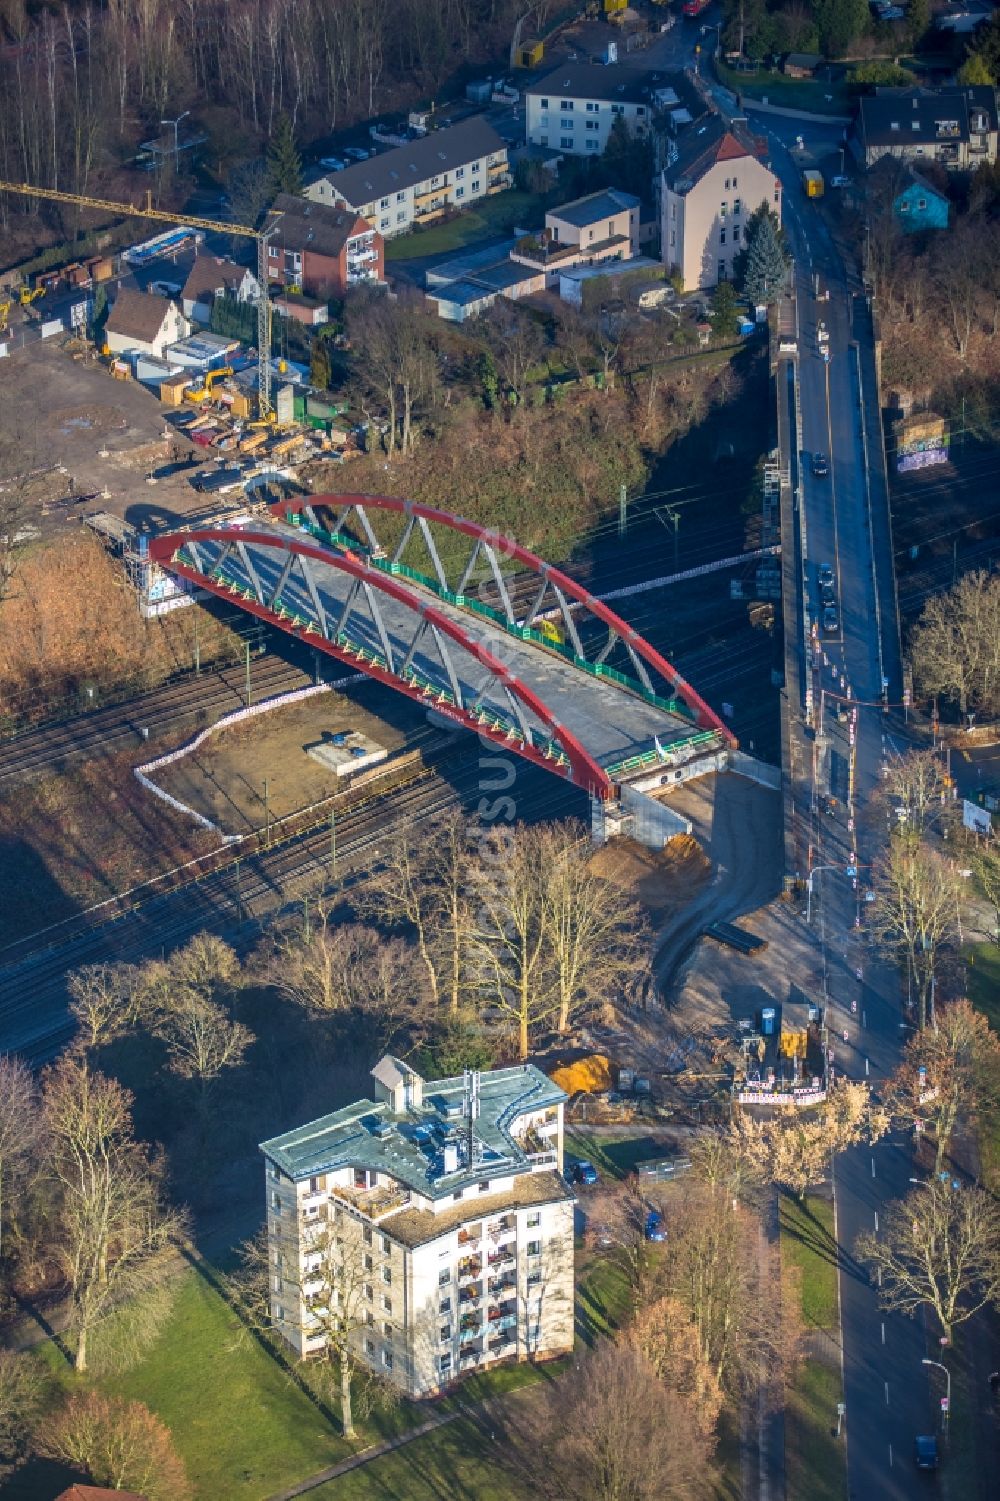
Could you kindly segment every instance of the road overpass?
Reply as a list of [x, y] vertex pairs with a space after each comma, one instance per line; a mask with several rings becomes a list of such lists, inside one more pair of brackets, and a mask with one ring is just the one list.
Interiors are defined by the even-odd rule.
[[620, 617], [566, 575], [508, 537], [442, 511], [393, 497], [329, 493], [280, 502], [246, 519], [176, 531], [151, 540], [150, 559], [199, 588], [235, 601], [254, 615], [432, 708], [435, 712], [574, 782], [600, 803], [615, 803], [623, 787], [668, 785], [724, 764], [736, 741], [729, 730], [679, 672]]

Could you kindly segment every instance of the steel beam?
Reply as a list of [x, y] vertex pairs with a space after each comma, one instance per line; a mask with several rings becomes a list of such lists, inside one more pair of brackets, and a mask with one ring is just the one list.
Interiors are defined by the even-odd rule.
[[329, 638], [329, 627], [326, 611], [321, 601], [313, 575], [311, 564], [305, 556], [299, 556], [300, 571], [306, 585], [313, 607], [320, 632], [324, 638]]
[[482, 541], [482, 550], [487, 559], [499, 593], [508, 624], [512, 625], [516, 624], [511, 603], [502, 574], [498, 564], [494, 549], [489, 543]]
[[236, 551], [245, 569], [254, 590], [255, 595], [260, 603], [264, 603], [264, 592], [255, 567], [243, 542], [236, 542]]
[[371, 586], [369, 582], [364, 581], [362, 587], [369, 607], [370, 613], [381, 643], [386, 664], [390, 671], [395, 671], [393, 654], [388, 634]]

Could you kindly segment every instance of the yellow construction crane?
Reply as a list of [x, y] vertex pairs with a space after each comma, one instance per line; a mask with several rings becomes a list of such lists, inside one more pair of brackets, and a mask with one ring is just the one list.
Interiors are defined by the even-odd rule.
[[121, 215], [150, 219], [173, 225], [180, 225], [253, 239], [257, 243], [259, 292], [258, 303], [258, 399], [261, 417], [268, 418], [273, 415], [270, 386], [271, 307], [268, 292], [267, 240], [278, 224], [276, 220], [266, 232], [249, 227], [152, 208], [149, 190], [145, 207], [0, 180], [0, 191], [82, 207], [102, 210]]

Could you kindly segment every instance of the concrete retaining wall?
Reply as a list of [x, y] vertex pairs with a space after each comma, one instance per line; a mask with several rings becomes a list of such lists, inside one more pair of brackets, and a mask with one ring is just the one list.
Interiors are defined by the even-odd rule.
[[744, 776], [764, 786], [780, 791], [782, 787], [782, 773], [780, 768], [763, 762], [740, 751], [734, 750], [729, 752], [729, 770]]

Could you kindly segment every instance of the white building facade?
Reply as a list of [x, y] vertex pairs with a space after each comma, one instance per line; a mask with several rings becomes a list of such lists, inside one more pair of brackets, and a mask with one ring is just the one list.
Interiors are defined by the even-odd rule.
[[[426, 1082], [404, 1064], [388, 1056], [373, 1071], [377, 1096], [265, 1143], [272, 1321], [300, 1357], [321, 1353], [327, 1341], [321, 1305], [334, 1300], [348, 1319], [353, 1356], [415, 1398], [435, 1394], [463, 1374], [504, 1361], [553, 1358], [573, 1348], [574, 1196], [561, 1177], [564, 1093], [531, 1065]], [[329, 1254], [337, 1257], [334, 1274], [323, 1259]]]
[[568, 64], [527, 88], [526, 92], [526, 141], [536, 146], [578, 156], [596, 155], [603, 151], [615, 122], [620, 119], [635, 136], [648, 134], [651, 125], [658, 75], [628, 65]]

